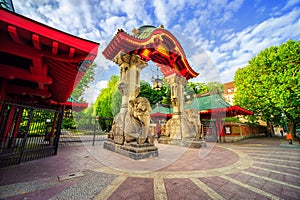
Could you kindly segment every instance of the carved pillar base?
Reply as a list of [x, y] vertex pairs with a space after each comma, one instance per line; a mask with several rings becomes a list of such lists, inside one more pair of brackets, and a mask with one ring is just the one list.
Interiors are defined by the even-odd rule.
[[182, 139], [181, 130], [181, 123], [180, 118], [173, 118], [175, 117], [171, 118], [171, 119], [167, 121], [166, 128], [166, 135], [168, 135], [170, 139]]
[[146, 144], [141, 144], [133, 143], [121, 145], [115, 143], [111, 141], [105, 141], [104, 144], [103, 148], [122, 155], [130, 158], [136, 160], [148, 158], [153, 157], [157, 157], [158, 155], [158, 148], [155, 146], [150, 144], [144, 143]]

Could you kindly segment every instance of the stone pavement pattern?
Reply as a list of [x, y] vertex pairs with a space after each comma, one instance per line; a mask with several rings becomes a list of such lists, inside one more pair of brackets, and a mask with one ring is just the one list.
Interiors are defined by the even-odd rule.
[[[176, 156], [172, 162], [166, 162], [169, 157], [176, 154], [175, 149], [163, 145], [159, 146], [159, 157], [146, 160], [134, 161], [128, 158], [101, 150], [101, 142], [92, 147], [90, 144], [61, 147], [57, 156], [50, 157], [0, 169], [0, 199], [124, 199], [289, 199], [300, 199], [300, 144], [288, 145], [284, 139], [274, 138], [262, 138], [250, 139], [235, 143], [208, 144], [207, 150], [187, 149]], [[164, 166], [157, 164], [165, 162]]]

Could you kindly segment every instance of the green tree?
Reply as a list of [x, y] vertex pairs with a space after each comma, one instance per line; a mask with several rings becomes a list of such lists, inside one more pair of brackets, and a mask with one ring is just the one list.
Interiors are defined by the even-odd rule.
[[97, 98], [95, 104], [96, 108], [95, 106], [96, 115], [99, 116], [99, 123], [102, 129], [102, 130], [106, 130], [109, 131], [111, 127], [111, 124], [112, 120], [110, 120], [111, 122], [106, 121], [108, 120], [103, 120], [107, 118], [112, 119], [119, 111], [121, 103], [121, 98], [118, 92], [117, 93], [117, 89], [119, 82], [119, 76], [111, 76], [111, 77], [106, 88], [103, 88], [100, 92], [99, 96]]
[[140, 90], [139, 97], [144, 97], [148, 99], [150, 103], [151, 106], [153, 106], [157, 103], [162, 101], [166, 95], [166, 85], [165, 87], [163, 83], [163, 88], [162, 86], [161, 90], [154, 90], [149, 83], [143, 80], [141, 80], [140, 85]]
[[196, 82], [188, 82], [184, 89], [184, 93], [185, 101], [188, 102], [192, 101], [194, 98], [196, 94], [202, 94], [208, 92], [209, 92], [208, 85], [204, 83]]
[[85, 91], [89, 86], [89, 84], [93, 81], [94, 81], [95, 72], [96, 64], [94, 63], [92, 64], [91, 64], [89, 68], [85, 73], [79, 82], [76, 87], [73, 91], [71, 95], [73, 97], [79, 101], [80, 102], [85, 102], [83, 95]]
[[122, 102], [122, 97], [120, 93], [118, 88], [118, 84], [117, 83], [113, 89], [112, 94], [111, 104], [112, 114], [114, 117], [118, 112], [119, 114], [120, 110]]
[[165, 79], [162, 79], [164, 83], [163, 86], [163, 88], [164, 94], [162, 98], [161, 103], [166, 105], [170, 105], [172, 104], [171, 99], [171, 88], [169, 84], [167, 83]]
[[89, 104], [89, 107], [80, 112], [74, 112], [73, 114], [75, 123], [77, 130], [81, 131], [90, 132], [94, 131], [95, 120], [96, 116], [94, 106], [94, 104]]
[[209, 82], [208, 84], [207, 82], [207, 87], [208, 91], [212, 91], [217, 90], [221, 93], [225, 92], [224, 91], [224, 85], [220, 82]]
[[295, 126], [300, 116], [300, 53], [300, 41], [294, 41], [290, 40], [279, 46], [273, 46], [262, 51], [256, 56], [250, 60], [247, 67], [237, 70], [234, 78], [236, 90], [234, 98], [235, 103], [252, 111], [257, 115], [261, 116], [262, 120], [267, 121], [268, 125], [280, 125], [284, 127], [286, 123], [290, 132], [295, 134]]

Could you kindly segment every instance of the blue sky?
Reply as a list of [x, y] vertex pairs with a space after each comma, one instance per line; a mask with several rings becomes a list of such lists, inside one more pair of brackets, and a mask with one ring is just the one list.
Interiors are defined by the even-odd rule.
[[[155, 0], [151, 1], [141, 0], [32, 0], [20, 1], [13, 1], [16, 12], [40, 22], [74, 35], [100, 43], [99, 55], [96, 59], [97, 67], [96, 78], [85, 95], [88, 102], [93, 102], [101, 89], [105, 87], [110, 76], [119, 74], [118, 67], [113, 63], [105, 59], [102, 55], [102, 51], [114, 36], [119, 27], [130, 33], [132, 29], [145, 25], [151, 25], [158, 26], [163, 24], [166, 29], [176, 36], [186, 52], [187, 58], [194, 70], [199, 72], [200, 76], [190, 81], [199, 81], [203, 82], [218, 81], [225, 83], [233, 80], [235, 71], [247, 65], [248, 61], [265, 48], [283, 43], [290, 39], [300, 40], [300, 0], [180, 0], [176, 1], [168, 0]], [[152, 70], [157, 70], [151, 65], [142, 71], [142, 79], [149, 80], [152, 75]]]

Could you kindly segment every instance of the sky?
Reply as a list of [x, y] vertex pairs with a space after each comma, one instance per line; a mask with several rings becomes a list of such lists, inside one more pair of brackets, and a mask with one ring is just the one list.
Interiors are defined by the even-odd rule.
[[[120, 28], [130, 34], [133, 29], [144, 25], [163, 26], [177, 38], [184, 50], [188, 61], [194, 70], [200, 73], [198, 77], [189, 81], [209, 82], [216, 81], [224, 83], [233, 81], [236, 70], [247, 66], [248, 61], [261, 51], [271, 46], [279, 45], [291, 39], [300, 40], [300, 0], [178, 0], [155, 0], [151, 1], [143, 0], [29, 0], [23, 1], [13, 0], [15, 12], [52, 27], [79, 37], [100, 43], [97, 57], [94, 62], [97, 64], [95, 81], [91, 83], [90, 88], [86, 91], [85, 98], [89, 103], [94, 102], [100, 91], [107, 83], [111, 75], [119, 75], [119, 69], [117, 65], [103, 57], [102, 52]], [[156, 76], [156, 66], [149, 62], [149, 66], [142, 71], [141, 78], [149, 82], [152, 76]]]

